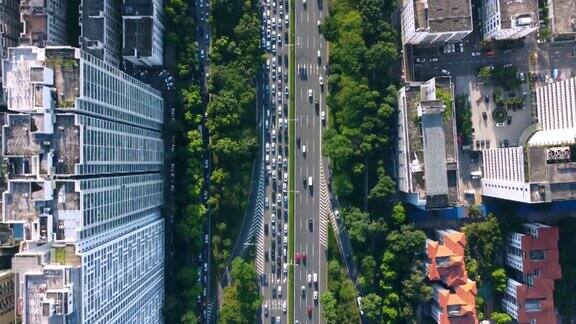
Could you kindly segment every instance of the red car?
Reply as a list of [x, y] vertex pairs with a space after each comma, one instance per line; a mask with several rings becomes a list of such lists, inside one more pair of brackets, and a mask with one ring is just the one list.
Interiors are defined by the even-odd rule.
[[301, 256], [299, 252], [297, 252], [296, 255], [296, 263], [299, 264], [300, 264], [300, 262]]
[[306, 252], [302, 252], [302, 261], [305, 265], [306, 263], [306, 258], [307, 256]]
[[312, 316], [312, 308], [309, 304], [307, 307], [307, 312], [310, 319]]

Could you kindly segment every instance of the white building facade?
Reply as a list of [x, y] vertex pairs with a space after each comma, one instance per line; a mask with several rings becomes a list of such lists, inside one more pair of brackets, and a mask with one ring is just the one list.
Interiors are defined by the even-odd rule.
[[573, 78], [545, 85], [536, 89], [536, 96], [538, 119], [538, 129], [528, 140], [524, 147], [498, 148], [483, 150], [484, 177], [482, 181], [483, 195], [497, 198], [529, 203], [537, 203], [576, 199], [576, 195], [573, 189], [576, 185], [576, 78]]
[[163, 202], [163, 148], [161, 134], [163, 102], [160, 93], [79, 49], [67, 47], [20, 47], [11, 49], [11, 60], [4, 60], [7, 101], [9, 113], [2, 134], [2, 152], [9, 165], [8, 189], [3, 193], [3, 221], [10, 224], [21, 237], [20, 252], [13, 258], [13, 270], [16, 274], [17, 316], [25, 323], [161, 323], [164, 288], [164, 221], [161, 214]]
[[520, 1], [510, 0], [487, 0], [483, 2], [483, 34], [485, 40], [496, 39], [496, 40], [517, 39], [524, 37], [537, 30], [539, 24], [538, 13], [538, 5], [537, 0], [524, 0]]

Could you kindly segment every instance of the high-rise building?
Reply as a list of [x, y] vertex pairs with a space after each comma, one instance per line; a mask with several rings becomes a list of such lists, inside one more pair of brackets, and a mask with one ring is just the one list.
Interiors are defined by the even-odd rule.
[[486, 0], [483, 4], [483, 10], [481, 13], [483, 16], [483, 34], [485, 40], [495, 39], [499, 40], [510, 39], [517, 39], [525, 36], [537, 30], [539, 22], [538, 0], [524, 0], [520, 1], [506, 0]]
[[472, 9], [470, 0], [403, 0], [401, 11], [402, 39], [403, 44], [422, 45], [431, 45], [436, 46], [446, 43], [452, 43], [460, 41], [466, 36], [471, 33], [473, 28], [472, 19]]
[[512, 275], [508, 280], [502, 303], [503, 309], [520, 324], [542, 323], [553, 324], [557, 323], [554, 305], [554, 280], [561, 279], [561, 268], [559, 262], [558, 244], [559, 236], [558, 228], [536, 223], [524, 224], [524, 233], [512, 233], [508, 239], [506, 259], [506, 264], [510, 267]]
[[425, 82], [412, 83], [399, 90], [398, 99], [399, 114], [398, 127], [398, 183], [400, 191], [404, 193], [406, 201], [421, 209], [439, 209], [453, 206], [458, 203], [458, 183], [457, 179], [458, 165], [453, 100], [444, 101], [440, 98], [453, 98], [453, 87], [449, 77], [438, 77]]
[[433, 290], [432, 299], [430, 302], [430, 314], [438, 324], [465, 323], [473, 324], [478, 322], [475, 302], [477, 291], [476, 282], [468, 278], [464, 260], [466, 240], [464, 233], [453, 230], [437, 230], [438, 241], [427, 239], [426, 244], [426, 251], [428, 259], [426, 266], [426, 274], [427, 278], [431, 283]]
[[57, 0], [21, 0], [20, 7], [20, 15], [23, 26], [23, 32], [20, 37], [20, 45], [29, 45], [42, 47], [50, 45], [66, 45], [66, 15], [67, 1]]
[[487, 149], [482, 152], [483, 157], [484, 175], [482, 182], [482, 194], [487, 196], [527, 203], [538, 203], [576, 199], [576, 193], [573, 188], [576, 184], [576, 78], [571, 78], [536, 88], [536, 96], [538, 120], [538, 127], [529, 129], [532, 133], [527, 132], [525, 146]]
[[2, 130], [2, 152], [8, 163], [8, 186], [3, 194], [2, 219], [23, 236], [20, 251], [12, 260], [12, 269], [16, 277], [17, 316], [25, 323], [111, 323], [120, 322], [143, 323], [160, 323], [163, 297], [164, 227], [161, 212], [163, 201], [163, 144], [160, 131], [163, 120], [163, 101], [159, 92], [79, 49], [68, 47], [21, 47], [10, 49], [10, 59], [3, 62], [7, 99], [8, 114]]
[[[18, 46], [20, 34], [22, 29], [22, 25], [20, 21], [19, 6], [19, 0], [0, 0], [0, 61], [6, 58], [9, 46], [10, 47]], [[4, 104], [4, 99], [1, 80], [2, 71], [0, 67], [0, 106]]]
[[135, 65], [154, 66], [158, 66], [163, 64], [163, 40], [165, 28], [163, 24], [164, 19], [163, 10], [163, 0], [122, 0], [122, 20], [123, 42], [122, 50], [123, 58], [129, 61]]
[[81, 33], [79, 41], [81, 48], [92, 55], [115, 67], [119, 67], [121, 62], [122, 26], [120, 11], [120, 0], [82, 0], [80, 8], [80, 21]]

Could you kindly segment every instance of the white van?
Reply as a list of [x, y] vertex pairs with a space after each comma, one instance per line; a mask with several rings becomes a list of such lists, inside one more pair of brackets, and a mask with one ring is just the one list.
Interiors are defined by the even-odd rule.
[[269, 161], [270, 157], [267, 153], [265, 157], [265, 162], [268, 163], [269, 163]]
[[276, 139], [276, 131], [274, 128], [272, 131], [272, 138], [275, 139]]
[[312, 176], [309, 176], [308, 179], [308, 186], [311, 187], [312, 187], [312, 180], [313, 182]]
[[318, 276], [316, 272], [314, 273], [313, 274], [313, 281], [315, 285], [318, 285]]

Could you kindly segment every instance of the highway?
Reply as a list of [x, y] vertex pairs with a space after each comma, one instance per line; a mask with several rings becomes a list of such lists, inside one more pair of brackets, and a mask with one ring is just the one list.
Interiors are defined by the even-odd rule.
[[[319, 301], [314, 301], [314, 291], [319, 296], [327, 289], [326, 278], [326, 252], [328, 224], [327, 212], [330, 207], [326, 183], [320, 179], [325, 175], [321, 169], [322, 133], [327, 120], [322, 120], [322, 114], [328, 116], [325, 103], [326, 85], [320, 86], [320, 78], [326, 82], [326, 66], [328, 58], [327, 43], [320, 34], [318, 28], [323, 19], [324, 14], [322, 1], [296, 0], [295, 13], [296, 58], [295, 119], [296, 130], [295, 175], [295, 222], [294, 249], [295, 253], [294, 288], [294, 321], [301, 323], [320, 323], [322, 319]], [[317, 275], [318, 283], [311, 282]], [[302, 254], [306, 255], [305, 262]]]
[[257, 249], [256, 267], [258, 272], [263, 274], [261, 281], [261, 292], [263, 299], [262, 322], [287, 322], [287, 306], [288, 232], [288, 208], [288, 141], [288, 58], [289, 50], [288, 45], [289, 22], [287, 18], [288, 12], [288, 5], [281, 0], [273, 1], [268, 0], [261, 3], [262, 21], [262, 36], [261, 45], [266, 53], [267, 61], [263, 69], [262, 81], [259, 90], [264, 143], [263, 151], [265, 180], [263, 226], [256, 239]]

